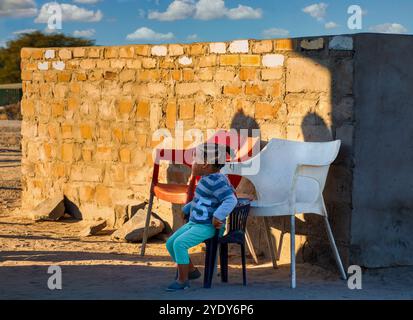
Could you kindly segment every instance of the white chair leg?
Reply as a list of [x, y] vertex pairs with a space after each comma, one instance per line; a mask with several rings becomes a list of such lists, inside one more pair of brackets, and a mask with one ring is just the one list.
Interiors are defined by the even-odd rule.
[[331, 247], [333, 251], [336, 262], [338, 267], [340, 271], [341, 277], [344, 280], [348, 279], [345, 271], [339, 254], [333, 235], [329, 222], [328, 218], [325, 214], [324, 218], [326, 226], [328, 236]]
[[291, 221], [290, 240], [290, 250], [291, 250], [290, 255], [291, 265], [290, 263], [291, 273], [291, 287], [294, 288], [296, 287], [296, 264], [295, 245], [295, 215], [291, 215]]
[[255, 264], [258, 264], [258, 259], [256, 255], [256, 253], [253, 246], [251, 239], [248, 232], [247, 228], [246, 227], [245, 234], [245, 240], [250, 253], [251, 254]]

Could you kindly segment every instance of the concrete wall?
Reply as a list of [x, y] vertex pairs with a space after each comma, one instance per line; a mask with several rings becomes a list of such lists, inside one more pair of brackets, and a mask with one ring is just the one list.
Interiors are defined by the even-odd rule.
[[[147, 200], [152, 166], [153, 132], [160, 128], [175, 129], [176, 120], [183, 121], [184, 129], [195, 128], [205, 129], [239, 127], [260, 128], [263, 143], [274, 137], [310, 141], [343, 140], [343, 146], [338, 159], [331, 168], [325, 193], [326, 202], [336, 239], [345, 261], [349, 259], [353, 149], [353, 41], [351, 37], [322, 37], [303, 39], [246, 40], [217, 43], [206, 43], [77, 48], [23, 49], [21, 53], [23, 88], [22, 111], [23, 115], [22, 130], [23, 210], [29, 212], [38, 203], [56, 193], [65, 195], [68, 211], [85, 219], [105, 218], [116, 227], [117, 215], [126, 202]], [[333, 261], [321, 218], [308, 215], [297, 217], [297, 248], [298, 260], [324, 263]], [[251, 219], [249, 227], [258, 253], [267, 254], [266, 250], [262, 219]], [[174, 208], [176, 215], [171, 215], [171, 207], [164, 203], [156, 203], [156, 210], [172, 229], [176, 229], [181, 222], [178, 218], [180, 208]], [[162, 174], [163, 181], [184, 182], [189, 172], [182, 167], [171, 167]], [[272, 220], [278, 244], [280, 232], [289, 230], [288, 219], [277, 218]], [[281, 261], [289, 261], [288, 232], [282, 244]]]
[[355, 141], [355, 159], [353, 197], [353, 208], [351, 230], [351, 250], [353, 262], [368, 267], [378, 267], [413, 264], [413, 167], [413, 66], [410, 53], [413, 49], [413, 36], [365, 34], [355, 36], [355, 114], [356, 120]]

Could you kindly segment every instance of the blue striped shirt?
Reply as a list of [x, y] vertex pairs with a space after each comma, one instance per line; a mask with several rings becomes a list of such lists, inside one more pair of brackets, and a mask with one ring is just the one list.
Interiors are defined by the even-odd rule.
[[189, 220], [198, 223], [207, 224], [212, 222], [213, 216], [219, 220], [224, 221], [229, 214], [230, 214], [237, 204], [237, 200], [234, 189], [225, 175], [220, 173], [215, 173], [209, 175], [203, 176], [199, 181], [196, 188], [193, 200], [183, 207], [183, 211], [185, 215], [190, 215]]

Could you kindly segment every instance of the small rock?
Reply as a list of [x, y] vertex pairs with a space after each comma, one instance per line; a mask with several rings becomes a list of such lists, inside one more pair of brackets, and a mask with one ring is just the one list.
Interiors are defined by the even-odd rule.
[[[146, 217], [146, 210], [139, 209], [137, 213], [120, 228], [113, 233], [111, 239], [119, 241], [136, 242], [140, 242], [142, 241], [145, 223]], [[156, 235], [163, 231], [164, 227], [164, 223], [160, 220], [151, 215], [150, 225], [148, 231], [148, 238]]]
[[44, 221], [42, 220], [51, 221], [55, 221], [63, 217], [65, 212], [64, 199], [62, 195], [61, 195], [46, 199], [36, 206], [32, 212], [32, 216], [35, 221]]
[[104, 229], [107, 225], [107, 224], [106, 220], [100, 220], [90, 224], [84, 229], [81, 231], [79, 235], [82, 237], [84, 237], [91, 236], [96, 234], [100, 231]]

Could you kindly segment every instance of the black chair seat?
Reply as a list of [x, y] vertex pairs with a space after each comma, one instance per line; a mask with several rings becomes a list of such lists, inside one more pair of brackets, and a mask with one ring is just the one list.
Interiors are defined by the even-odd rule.
[[233, 243], [240, 244], [240, 245], [245, 243], [245, 232], [241, 230], [237, 230], [229, 232], [227, 235], [226, 235], [221, 238], [218, 239], [219, 243], [224, 243], [228, 244], [229, 243]]

